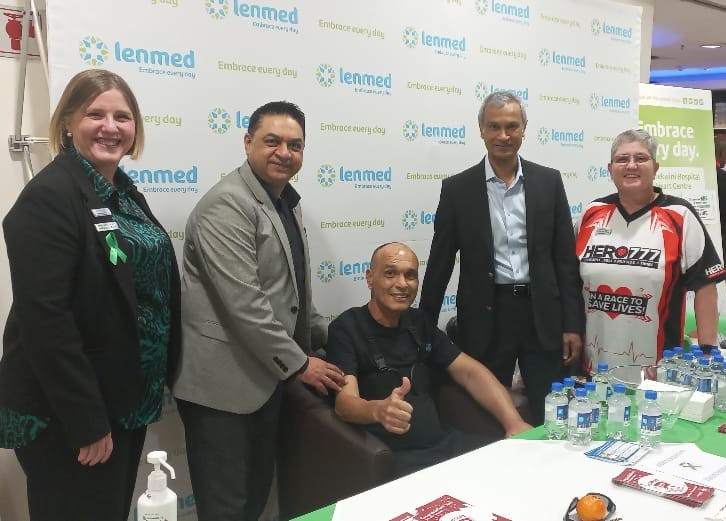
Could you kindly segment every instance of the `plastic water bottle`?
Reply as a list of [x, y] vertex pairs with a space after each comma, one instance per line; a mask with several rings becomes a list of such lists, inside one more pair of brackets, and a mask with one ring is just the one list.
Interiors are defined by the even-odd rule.
[[600, 411], [600, 402], [595, 383], [593, 382], [585, 382], [585, 388], [587, 397], [590, 401], [591, 409], [591, 431], [593, 440], [599, 435]]
[[683, 353], [682, 358], [678, 364], [679, 378], [681, 384], [685, 386], [695, 388], [695, 383], [693, 377], [693, 372], [692, 367], [693, 361], [693, 357], [692, 353]]
[[592, 407], [588, 399], [584, 388], [577, 388], [575, 391], [575, 396], [569, 404], [568, 423], [568, 438], [570, 443], [575, 446], [588, 446], [592, 438], [591, 429], [591, 421]]
[[658, 362], [657, 369], [657, 381], [667, 383], [678, 383], [678, 374], [677, 363], [674, 357], [673, 351], [669, 350], [664, 350], [662, 359]]
[[675, 359], [677, 363], [682, 359], [683, 353], [683, 348], [679, 346], [677, 346], [672, 348], [672, 350], [674, 354], [674, 359]]
[[574, 379], [570, 377], [565, 377], [563, 380], [563, 390], [569, 402], [575, 397], [575, 392]]
[[715, 399], [714, 408], [722, 412], [726, 412], [726, 370], [723, 365], [723, 357], [719, 355], [713, 357], [711, 367], [714, 374], [714, 380], [717, 381], [717, 389], [715, 395]]
[[703, 352], [698, 345], [693, 345], [691, 348], [691, 353], [693, 354], [694, 360], [701, 360], [699, 359], [703, 357]]
[[554, 439], [561, 440], [567, 438], [568, 420], [568, 409], [569, 403], [567, 398], [563, 391], [563, 384], [559, 382], [553, 382], [551, 386], [551, 392], [545, 397], [544, 422], [544, 426], [548, 439], [552, 440]]
[[592, 376], [592, 380], [596, 385], [596, 390], [600, 405], [600, 417], [603, 421], [606, 421], [608, 412], [608, 400], [613, 393], [608, 376], [608, 364], [605, 362], [598, 363], [597, 372]]
[[703, 357], [699, 359], [699, 366], [695, 375], [697, 390], [701, 392], [715, 394], [714, 390], [717, 392], [718, 383], [714, 379], [714, 375], [712, 370], [710, 360], [707, 358]]
[[625, 394], [626, 390], [625, 385], [618, 383], [613, 388], [614, 392], [608, 400], [607, 433], [608, 439], [625, 440], [629, 440], [629, 433], [631, 409], [631, 404], [630, 400]]
[[662, 413], [660, 407], [657, 403], [657, 392], [653, 390], [645, 390], [645, 401], [640, 410], [639, 415], [640, 437], [640, 445], [648, 447], [655, 447], [659, 446], [661, 440], [662, 418]]

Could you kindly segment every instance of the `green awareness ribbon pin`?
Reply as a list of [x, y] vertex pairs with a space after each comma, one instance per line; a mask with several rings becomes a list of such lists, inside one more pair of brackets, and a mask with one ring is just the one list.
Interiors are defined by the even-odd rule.
[[119, 248], [116, 236], [113, 232], [109, 232], [105, 237], [107, 245], [110, 249], [109, 258], [110, 262], [115, 266], [116, 266], [119, 258], [124, 264], [127, 260], [127, 255]]

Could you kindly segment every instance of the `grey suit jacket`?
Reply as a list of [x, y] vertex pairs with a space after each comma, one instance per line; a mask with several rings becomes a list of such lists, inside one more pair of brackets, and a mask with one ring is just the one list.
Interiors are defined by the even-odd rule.
[[[308, 248], [299, 204], [292, 210], [303, 238], [306, 266], [306, 295], [299, 296], [294, 273], [292, 255], [283, 224], [268, 195], [246, 162], [222, 179], [203, 196], [188, 219], [185, 235], [182, 286], [182, 347], [178, 373], [173, 388], [174, 397], [216, 409], [236, 413], [253, 413], [266, 402], [278, 384], [302, 368], [311, 349], [324, 346], [327, 335], [327, 324], [317, 313], [311, 301]], [[297, 338], [293, 338], [301, 298], [306, 298], [309, 312]]]

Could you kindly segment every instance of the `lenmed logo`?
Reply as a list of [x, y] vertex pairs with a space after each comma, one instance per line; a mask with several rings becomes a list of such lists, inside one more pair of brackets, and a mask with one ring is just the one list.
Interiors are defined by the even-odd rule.
[[459, 38], [446, 35], [432, 34], [423, 29], [419, 30], [411, 26], [407, 26], [402, 33], [402, 42], [408, 49], [413, 49], [419, 46], [430, 49], [437, 54], [461, 58], [465, 57], [467, 49], [467, 43], [465, 35]]
[[406, 120], [403, 125], [402, 133], [407, 142], [411, 142], [417, 139], [418, 137], [434, 139], [438, 144], [447, 144], [462, 145], [466, 144], [466, 128], [463, 124], [459, 127], [439, 125], [432, 125], [426, 122], [417, 123], [412, 120]]
[[108, 58], [109, 52], [108, 48], [104, 42], [95, 36], [87, 36], [81, 40], [79, 47], [79, 53], [83, 61], [90, 65], [95, 66], [103, 64], [106, 60]]
[[554, 144], [558, 144], [564, 147], [572, 147], [583, 148], [585, 136], [584, 129], [574, 130], [565, 130], [561, 129], [540, 127], [537, 134], [538, 141], [541, 145]]
[[225, 109], [220, 107], [216, 107], [208, 114], [207, 119], [208, 126], [212, 132], [219, 135], [224, 134], [234, 126], [240, 129], [248, 129], [250, 116], [244, 114], [240, 111], [236, 111], [233, 115]]
[[419, 129], [418, 128], [418, 124], [411, 120], [408, 120], [404, 122], [402, 131], [403, 135], [406, 140], [410, 142], [415, 140], [418, 136]]
[[208, 125], [212, 131], [218, 134], [225, 134], [229, 129], [232, 122], [231, 118], [228, 112], [221, 108], [215, 108], [210, 113], [208, 117]]
[[316, 78], [319, 84], [324, 87], [328, 87], [332, 86], [335, 81], [336, 77], [334, 69], [328, 64], [320, 64], [317, 69], [316, 74]]
[[336, 174], [335, 170], [330, 164], [325, 164], [320, 166], [317, 173], [317, 179], [319, 184], [324, 187], [327, 188], [333, 185], [336, 179]]
[[519, 3], [506, 2], [497, 0], [480, 0], [475, 3], [475, 8], [478, 13], [482, 15], [488, 14], [493, 15], [499, 15], [502, 21], [512, 22], [527, 25], [529, 25], [530, 13], [530, 7], [528, 4], [522, 5]]
[[435, 219], [435, 213], [429, 213], [424, 210], [418, 211], [411, 209], [406, 209], [402, 215], [401, 222], [402, 225], [405, 230], [410, 231], [416, 228], [418, 224], [425, 225], [430, 225], [434, 223]]
[[152, 192], [177, 193], [197, 193], [198, 173], [198, 169], [197, 165], [192, 165], [191, 169], [153, 168], [144, 168], [128, 169], [123, 165], [119, 165], [134, 183], [140, 185], [142, 191], [146, 193]]
[[226, 18], [228, 14], [251, 21], [252, 27], [261, 29], [298, 34], [299, 11], [297, 7], [287, 10], [279, 8], [234, 0], [205, 0], [204, 7], [207, 14], [216, 21]]
[[609, 180], [610, 178], [609, 172], [606, 168], [599, 166], [591, 165], [588, 170], [587, 175], [588, 181], [595, 182], [599, 180]]
[[482, 15], [487, 13], [489, 9], [489, 0], [476, 0], [475, 4], [475, 8], [478, 13]]
[[593, 19], [591, 22], [591, 31], [594, 36], [603, 36], [608, 37], [612, 40], [627, 42], [631, 42], [633, 38], [633, 28], [611, 23], [605, 20]]
[[416, 226], [418, 222], [417, 213], [413, 210], [409, 209], [404, 212], [402, 216], [401, 222], [403, 227], [408, 231], [413, 230]]
[[592, 93], [590, 97], [590, 106], [592, 110], [604, 109], [605, 110], [616, 113], [626, 113], [630, 111], [631, 107], [631, 98], [619, 98], [600, 95], [596, 93]]
[[335, 266], [330, 260], [324, 260], [320, 262], [317, 268], [316, 273], [317, 278], [324, 284], [330, 283], [336, 275], [336, 271]]
[[225, 18], [228, 12], [229, 8], [228, 4], [228, 0], [205, 0], [204, 4], [206, 12], [214, 19], [219, 20]]
[[580, 56], [565, 54], [553, 49], [542, 48], [539, 53], [539, 61], [542, 66], [557, 65], [564, 71], [572, 72], [585, 73], [586, 71], [587, 60], [585, 55]]
[[142, 47], [133, 47], [124, 45], [118, 41], [114, 42], [110, 49], [100, 37], [91, 35], [83, 38], [79, 44], [79, 55], [84, 62], [90, 65], [100, 65], [113, 58], [116, 62], [139, 64], [138, 72], [159, 75], [174, 76], [193, 79], [197, 76], [194, 71], [196, 66], [196, 59], [195, 52], [192, 48], [187, 53], [173, 52], [163, 49], [150, 49]]
[[409, 48], [413, 48], [417, 46], [419, 41], [418, 32], [415, 28], [411, 27], [406, 27], [403, 32], [403, 42], [405, 46]]
[[333, 261], [328, 260], [324, 260], [320, 262], [316, 271], [316, 276], [322, 283], [327, 284], [333, 281], [336, 276], [345, 277], [349, 277], [355, 281], [365, 279], [365, 272], [370, 266], [370, 261], [354, 261], [350, 262], [343, 260], [338, 261], [337, 268]]
[[355, 93], [373, 94], [380, 95], [391, 95], [391, 91], [393, 84], [392, 73], [384, 74], [378, 74], [365, 71], [360, 71], [348, 70], [342, 66], [335, 68], [329, 64], [320, 64], [316, 69], [315, 75], [318, 85], [326, 88], [332, 86], [337, 82], [342, 86], [350, 86]]
[[336, 182], [349, 184], [356, 189], [392, 189], [392, 166], [380, 168], [371, 168], [369, 167], [359, 168], [342, 165], [335, 167], [329, 164], [322, 164], [318, 170], [317, 175], [318, 183], [325, 188], [333, 186]]

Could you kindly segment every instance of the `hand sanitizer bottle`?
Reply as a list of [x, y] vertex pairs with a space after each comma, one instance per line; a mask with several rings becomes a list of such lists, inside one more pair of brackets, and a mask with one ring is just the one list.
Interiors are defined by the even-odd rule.
[[167, 477], [165, 472], [159, 467], [163, 466], [168, 469], [172, 479], [176, 479], [174, 470], [167, 462], [167, 453], [163, 451], [152, 451], [147, 454], [147, 462], [154, 465], [154, 470], [148, 475], [147, 489], [139, 498], [137, 504], [137, 521], [177, 521], [177, 495], [167, 487]]

